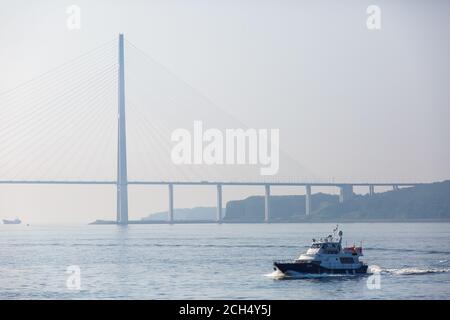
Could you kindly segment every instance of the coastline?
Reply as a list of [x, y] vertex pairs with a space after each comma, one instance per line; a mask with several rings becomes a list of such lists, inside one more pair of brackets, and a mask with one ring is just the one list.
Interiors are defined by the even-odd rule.
[[[268, 222], [262, 221], [230, 221], [222, 220], [220, 223], [214, 220], [176, 220], [171, 223], [165, 220], [156, 220], [152, 221], [138, 220], [132, 220], [128, 221], [128, 224], [287, 224], [299, 224], [322, 223], [450, 223], [450, 219], [379, 219], [330, 219], [328, 220], [322, 219], [320, 220], [310, 220], [288, 221], [272, 221]], [[87, 225], [113, 225], [118, 224], [114, 221], [110, 220], [95, 220]]]

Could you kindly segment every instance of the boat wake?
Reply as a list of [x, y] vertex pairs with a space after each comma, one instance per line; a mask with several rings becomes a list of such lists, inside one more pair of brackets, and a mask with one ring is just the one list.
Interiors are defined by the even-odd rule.
[[281, 279], [285, 277], [285, 276], [281, 271], [277, 270], [276, 270], [272, 272], [264, 275], [266, 277], [272, 278], [275, 279]]
[[405, 267], [407, 268], [402, 268], [394, 269], [396, 268], [388, 269], [383, 269], [381, 270], [381, 274], [386, 273], [384, 274], [399, 275], [420, 275], [429, 274], [442, 273], [446, 273], [450, 272], [450, 268], [425, 268], [409, 267]]
[[373, 265], [368, 267], [368, 273], [375, 274], [399, 275], [418, 275], [438, 273], [446, 273], [450, 272], [450, 268], [445, 268], [431, 267], [427, 268], [425, 267], [421, 268], [417, 267], [390, 268], [383, 268]]

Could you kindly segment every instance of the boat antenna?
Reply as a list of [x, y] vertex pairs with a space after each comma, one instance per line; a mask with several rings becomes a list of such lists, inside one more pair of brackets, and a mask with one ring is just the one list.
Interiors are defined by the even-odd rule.
[[339, 226], [337, 223], [336, 226], [333, 230], [333, 235], [335, 236], [336, 233], [339, 227]]

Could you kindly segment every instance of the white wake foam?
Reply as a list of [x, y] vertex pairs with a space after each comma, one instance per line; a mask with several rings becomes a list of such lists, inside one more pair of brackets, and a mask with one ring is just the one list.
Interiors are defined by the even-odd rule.
[[450, 268], [442, 267], [414, 267], [392, 268], [382, 268], [378, 266], [374, 265], [370, 265], [368, 268], [368, 273], [373, 274], [377, 274], [400, 275], [418, 275], [422, 274], [441, 273], [445, 273], [450, 272]]
[[382, 268], [376, 265], [369, 265], [367, 271], [367, 273], [373, 274], [376, 273], [378, 274], [382, 272], [383, 270]]
[[265, 274], [264, 276], [276, 279], [279, 279], [285, 277], [285, 276], [280, 270], [276, 270], [268, 274]]
[[450, 268], [424, 268], [410, 267], [406, 267], [408, 268], [390, 269], [383, 270], [387, 273], [395, 275], [417, 275], [424, 274], [441, 273], [445, 273], [450, 272]]

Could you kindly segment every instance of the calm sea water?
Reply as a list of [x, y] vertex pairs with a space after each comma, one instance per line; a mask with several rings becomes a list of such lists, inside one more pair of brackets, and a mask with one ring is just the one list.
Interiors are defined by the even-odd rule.
[[[336, 276], [310, 277], [286, 280], [275, 277], [272, 271], [272, 261], [276, 259], [293, 258], [305, 250], [313, 238], [325, 236], [332, 230], [334, 224], [282, 224], [164, 225], [98, 226], [28, 226], [0, 225], [0, 299], [113, 299], [117, 298], [134, 299], [450, 299], [450, 223], [354, 223], [341, 225], [345, 239], [349, 244], [363, 240], [365, 259], [373, 270], [380, 272], [380, 289], [371, 289], [367, 286], [368, 276]], [[66, 285], [67, 277], [66, 268], [74, 265], [79, 266], [81, 273], [81, 290], [69, 290]]]

